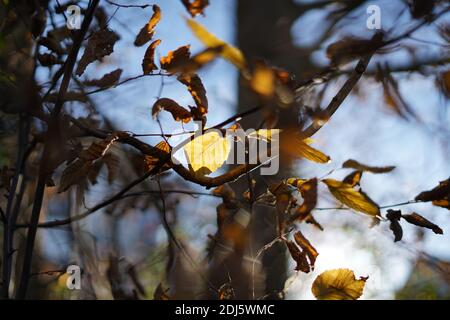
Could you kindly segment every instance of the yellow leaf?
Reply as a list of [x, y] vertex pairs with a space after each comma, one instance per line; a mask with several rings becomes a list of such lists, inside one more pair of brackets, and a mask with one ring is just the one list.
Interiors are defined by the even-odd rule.
[[364, 193], [353, 188], [350, 184], [332, 179], [325, 179], [321, 180], [326, 184], [328, 188], [335, 198], [345, 205], [357, 211], [365, 213], [369, 215], [376, 216], [380, 216], [380, 211], [378, 205], [372, 200]]
[[225, 59], [234, 64], [238, 69], [244, 69], [246, 65], [245, 59], [241, 51], [237, 48], [228, 44], [211, 33], [202, 25], [191, 19], [186, 19], [187, 23], [189, 27], [197, 38], [208, 47], [217, 47], [221, 46], [223, 48], [221, 52], [221, 56]]
[[230, 145], [229, 141], [216, 131], [211, 131], [194, 139], [185, 145], [184, 148], [189, 165], [196, 174], [203, 175], [209, 174], [214, 172], [221, 167], [226, 160], [230, 151]]
[[251, 88], [258, 94], [265, 97], [270, 97], [273, 95], [275, 88], [275, 75], [273, 69], [261, 62], [256, 64], [250, 83]]
[[318, 300], [356, 300], [362, 295], [367, 278], [361, 277], [356, 279], [353, 271], [348, 269], [335, 269], [331, 270], [327, 270], [318, 276], [313, 283], [311, 291]]
[[300, 156], [311, 161], [319, 163], [327, 163], [330, 161], [330, 157], [322, 152], [312, 147], [305, 143], [302, 143], [297, 146], [298, 154]]

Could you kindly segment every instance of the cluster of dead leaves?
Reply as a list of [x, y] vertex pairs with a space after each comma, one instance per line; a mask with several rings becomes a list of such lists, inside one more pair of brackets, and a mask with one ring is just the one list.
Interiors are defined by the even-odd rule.
[[98, 142], [94, 142], [86, 149], [80, 151], [76, 159], [70, 161], [62, 173], [59, 185], [58, 192], [63, 192], [67, 190], [72, 186], [80, 183], [87, 178], [92, 184], [96, 184], [96, 179], [101, 168], [105, 164], [108, 170], [108, 179], [109, 183], [112, 183], [118, 171], [119, 165], [119, 158], [115, 155], [113, 153], [107, 152], [113, 144], [115, 142], [119, 139], [127, 136], [127, 134], [123, 132], [117, 132], [110, 135], [104, 139]]
[[311, 244], [307, 238], [298, 230], [294, 235], [294, 242], [289, 240], [285, 240], [285, 243], [292, 257], [297, 264], [294, 270], [305, 272], [303, 273], [308, 273], [314, 269], [316, 259], [319, 254], [315, 248]]

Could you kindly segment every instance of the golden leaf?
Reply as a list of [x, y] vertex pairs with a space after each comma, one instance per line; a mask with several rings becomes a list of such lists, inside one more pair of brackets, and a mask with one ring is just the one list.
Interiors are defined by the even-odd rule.
[[356, 279], [353, 271], [348, 269], [334, 269], [332, 270], [328, 270], [319, 275], [314, 281], [311, 289], [313, 294], [319, 300], [356, 300], [362, 295], [367, 277], [361, 277]]
[[335, 198], [345, 205], [357, 211], [365, 213], [369, 215], [376, 216], [380, 216], [380, 211], [378, 205], [372, 200], [364, 193], [355, 189], [349, 184], [339, 181], [332, 179], [326, 179], [322, 180], [326, 185]]
[[262, 62], [257, 62], [252, 77], [250, 81], [250, 87], [258, 94], [264, 97], [268, 98], [272, 96], [275, 90], [275, 75], [273, 69], [268, 66]]
[[211, 33], [202, 25], [191, 19], [186, 19], [187, 23], [189, 27], [197, 38], [202, 42], [208, 47], [217, 47], [222, 46], [223, 48], [221, 54], [222, 57], [230, 62], [240, 69], [244, 69], [246, 65], [245, 59], [241, 51], [237, 48], [221, 40]]
[[142, 46], [151, 40], [153, 36], [155, 27], [158, 22], [160, 21], [161, 17], [161, 12], [160, 8], [156, 5], [153, 5], [153, 14], [147, 24], [141, 29], [134, 42], [135, 47], [136, 46]]
[[190, 45], [186, 45], [180, 47], [173, 51], [169, 51], [168, 55], [160, 59], [161, 68], [170, 72], [173, 72], [173, 70], [177, 70], [180, 66], [184, 65], [189, 61], [190, 57]]
[[230, 143], [226, 137], [224, 137], [216, 131], [211, 131], [198, 137], [189, 142], [183, 147], [190, 167], [196, 174], [203, 175], [209, 174], [214, 172], [221, 167], [228, 157], [231, 148]]
[[206, 95], [206, 91], [201, 80], [199, 76], [195, 74], [191, 75], [192, 74], [181, 74], [177, 79], [187, 87], [197, 106], [197, 109], [192, 112], [195, 116], [196, 120], [202, 116], [207, 113], [208, 107], [208, 101]]

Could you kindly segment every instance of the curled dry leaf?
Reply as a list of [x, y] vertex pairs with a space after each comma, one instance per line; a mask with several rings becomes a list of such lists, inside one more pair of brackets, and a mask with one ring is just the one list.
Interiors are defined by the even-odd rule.
[[[150, 171], [156, 166], [159, 161], [160, 157], [158, 157], [158, 155], [151, 156], [153, 155], [145, 155], [144, 160], [144, 168], [146, 172]], [[160, 141], [155, 147], [155, 148], [163, 153], [168, 154], [171, 152], [171, 146], [165, 141]], [[166, 163], [161, 169], [161, 172], [170, 168]]]
[[88, 41], [87, 46], [78, 64], [76, 72], [78, 76], [82, 75], [89, 64], [106, 56], [111, 54], [113, 52], [115, 41], [119, 40], [119, 36], [114, 32], [108, 29], [102, 29], [92, 34]]
[[157, 100], [154, 104], [152, 108], [152, 117], [156, 117], [161, 110], [167, 111], [167, 112], [171, 113], [175, 121], [181, 121], [184, 123], [188, 123], [192, 118], [192, 114], [187, 110], [181, 106], [175, 101], [171, 99], [167, 98], [162, 98]]
[[149, 74], [153, 71], [157, 69], [157, 67], [154, 61], [154, 56], [156, 48], [161, 42], [159, 39], [152, 42], [147, 49], [145, 53], [144, 58], [142, 62], [142, 67], [144, 75], [145, 74]]
[[221, 56], [236, 66], [238, 69], [243, 70], [246, 66], [246, 62], [244, 56], [241, 51], [237, 48], [232, 46], [221, 40], [211, 33], [202, 25], [191, 19], [186, 19], [187, 23], [189, 27], [197, 38], [202, 42], [209, 48], [222, 47]]
[[269, 185], [269, 191], [276, 197], [276, 201], [275, 206], [277, 211], [278, 229], [278, 233], [280, 236], [283, 234], [285, 225], [285, 217], [294, 200], [291, 194], [291, 191], [287, 184], [283, 182], [276, 182]]
[[356, 300], [362, 295], [365, 285], [365, 283], [368, 277], [361, 277], [356, 279], [353, 271], [348, 269], [334, 269], [332, 270], [328, 270], [319, 275], [312, 284], [312, 294], [319, 300]]
[[422, 192], [414, 198], [416, 201], [420, 201], [427, 202], [432, 201], [433, 205], [434, 205], [446, 208], [450, 210], [450, 179], [445, 180], [438, 183], [440, 184], [431, 190]]
[[[297, 220], [302, 221], [306, 220], [315, 219], [309, 216], [312, 210], [316, 207], [317, 201], [317, 189], [318, 185], [317, 178], [313, 178], [301, 183], [298, 181], [290, 181], [296, 184], [301, 195], [303, 199], [303, 203], [298, 207], [293, 215], [290, 220], [293, 221]], [[309, 222], [313, 223], [312, 220]]]
[[309, 273], [310, 271], [310, 266], [307, 259], [307, 255], [305, 251], [301, 251], [294, 242], [286, 240], [285, 243], [294, 261], [296, 261], [297, 265], [296, 264], [295, 270], [304, 272], [305, 273]]
[[437, 225], [428, 220], [422, 216], [414, 212], [410, 214], [407, 214], [400, 216], [407, 221], [409, 223], [413, 224], [417, 226], [426, 228], [431, 229], [434, 233], [439, 234], [443, 234], [443, 230]]
[[348, 184], [354, 187], [360, 184], [360, 182], [363, 172], [358, 170], [351, 173], [344, 178], [343, 182]]
[[158, 22], [160, 21], [161, 17], [161, 12], [160, 8], [156, 5], [153, 5], [153, 13], [150, 19], [147, 23], [140, 31], [136, 37], [134, 44], [136, 46], [142, 46], [151, 40], [154, 34], [154, 30]]
[[380, 211], [378, 205], [372, 200], [363, 192], [359, 190], [354, 189], [351, 185], [343, 182], [332, 179], [325, 179], [321, 180], [326, 184], [328, 188], [335, 198], [343, 204], [354, 210], [373, 216], [380, 216]]
[[303, 234], [299, 231], [294, 234], [294, 239], [298, 246], [304, 251], [305, 251], [309, 261], [309, 264], [311, 268], [311, 270], [314, 270], [315, 263], [316, 259], [319, 254], [316, 249], [312, 246], [308, 239], [305, 238]]
[[122, 69], [117, 69], [113, 71], [104, 75], [102, 78], [98, 79], [88, 80], [84, 82], [84, 84], [90, 86], [94, 86], [102, 88], [107, 88], [116, 85], [119, 80], [122, 73]]
[[173, 51], [169, 51], [169, 52], [166, 56], [161, 58], [160, 61], [161, 68], [165, 70], [170, 72], [174, 72], [174, 70], [178, 70], [181, 66], [186, 65], [190, 58], [190, 45], [186, 45], [180, 47]]
[[399, 222], [401, 218], [401, 212], [400, 210], [396, 210], [388, 209], [386, 216], [388, 220], [389, 218], [390, 224], [390, 228], [392, 231], [394, 235], [394, 242], [400, 241], [401, 240], [403, 235], [403, 231], [401, 226]]
[[212, 130], [198, 137], [185, 144], [183, 148], [190, 168], [198, 175], [203, 176], [214, 172], [221, 167], [228, 157], [231, 147], [229, 140], [216, 131], [212, 131]]
[[355, 160], [351, 159], [349, 159], [343, 163], [343, 168], [352, 168], [361, 171], [367, 171], [373, 173], [386, 173], [390, 172], [395, 169], [395, 166], [378, 167], [365, 165], [366, 164], [362, 164]]
[[200, 14], [204, 15], [204, 11], [205, 9], [209, 4], [209, 0], [181, 0], [182, 3], [185, 7], [192, 17], [194, 17], [199, 14]]
[[202, 116], [206, 114], [208, 110], [208, 101], [206, 95], [206, 91], [201, 80], [199, 76], [195, 74], [183, 74], [177, 77], [178, 81], [185, 85], [193, 98], [196, 104], [197, 108], [193, 109], [192, 112], [195, 120], [201, 120]]

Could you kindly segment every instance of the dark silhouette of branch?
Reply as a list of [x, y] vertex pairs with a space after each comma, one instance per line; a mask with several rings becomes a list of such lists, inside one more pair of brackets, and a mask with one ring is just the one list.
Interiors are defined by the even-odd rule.
[[31, 270], [32, 259], [37, 228], [47, 179], [50, 173], [49, 162], [49, 156], [52, 151], [50, 144], [51, 135], [58, 134], [58, 130], [60, 114], [64, 101], [64, 97], [67, 91], [79, 50], [93, 18], [95, 12], [100, 0], [93, 0], [88, 8], [80, 29], [75, 39], [64, 65], [64, 73], [55, 105], [51, 113], [51, 118], [48, 125], [46, 141], [44, 145], [44, 149], [40, 163], [39, 174], [34, 199], [30, 222], [30, 226], [28, 230], [27, 238], [21, 274], [17, 294], [17, 299], [25, 299], [29, 281]]

